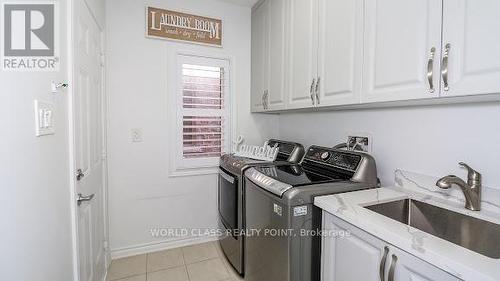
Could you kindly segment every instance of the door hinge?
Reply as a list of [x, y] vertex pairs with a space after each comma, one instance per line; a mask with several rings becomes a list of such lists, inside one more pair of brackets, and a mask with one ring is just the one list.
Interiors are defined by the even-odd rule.
[[105, 65], [105, 60], [106, 58], [104, 53], [101, 53], [100, 56], [100, 65], [104, 67]]
[[105, 161], [107, 160], [107, 151], [102, 151], [102, 160]]

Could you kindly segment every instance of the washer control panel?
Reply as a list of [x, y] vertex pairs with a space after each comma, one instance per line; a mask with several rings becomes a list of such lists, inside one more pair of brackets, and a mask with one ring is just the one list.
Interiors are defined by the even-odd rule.
[[360, 153], [326, 148], [315, 146], [311, 146], [306, 155], [305, 160], [317, 162], [345, 170], [354, 172], [357, 168], [362, 159], [362, 155]]

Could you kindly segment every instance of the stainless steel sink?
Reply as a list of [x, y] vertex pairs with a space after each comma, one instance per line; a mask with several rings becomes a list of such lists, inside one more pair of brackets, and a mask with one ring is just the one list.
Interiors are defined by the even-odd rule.
[[500, 259], [500, 225], [468, 216], [422, 202], [408, 199], [385, 203], [364, 207], [370, 210], [438, 237], [476, 252], [491, 258]]

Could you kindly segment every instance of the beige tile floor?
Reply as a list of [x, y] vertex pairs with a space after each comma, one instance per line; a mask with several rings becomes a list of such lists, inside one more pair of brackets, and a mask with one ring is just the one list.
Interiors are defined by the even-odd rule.
[[108, 272], [107, 281], [113, 281], [117, 280], [122, 281], [237, 281], [242, 280], [226, 260], [217, 242], [206, 243], [162, 251], [114, 260], [109, 268]]

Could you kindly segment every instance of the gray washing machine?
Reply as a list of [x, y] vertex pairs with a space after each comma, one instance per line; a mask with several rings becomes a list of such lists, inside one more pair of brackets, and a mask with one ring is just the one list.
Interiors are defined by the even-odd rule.
[[230, 154], [223, 155], [220, 160], [218, 187], [218, 203], [219, 227], [223, 231], [223, 235], [219, 241], [222, 250], [226, 258], [233, 267], [240, 275], [244, 276], [244, 249], [245, 239], [243, 231], [245, 228], [245, 221], [244, 210], [245, 206], [244, 193], [244, 183], [243, 174], [246, 169], [262, 165], [275, 164], [297, 163], [301, 161], [305, 152], [303, 146], [297, 143], [272, 139], [267, 142], [271, 146], [278, 145], [278, 155], [276, 161], [272, 162], [256, 160], [248, 158], [240, 157]]
[[321, 228], [321, 210], [313, 205], [314, 197], [324, 195], [348, 192], [379, 187], [379, 182], [377, 176], [375, 160], [369, 155], [361, 152], [348, 151], [316, 146], [312, 146], [307, 152], [301, 164], [280, 164], [260, 166], [246, 169], [245, 176], [246, 226], [245, 261], [245, 280], [252, 281], [313, 281], [320, 280], [320, 260], [321, 238], [318, 232]]

